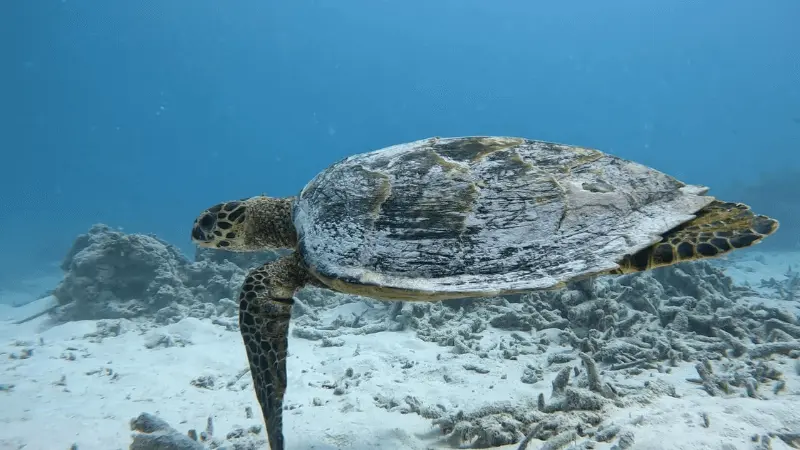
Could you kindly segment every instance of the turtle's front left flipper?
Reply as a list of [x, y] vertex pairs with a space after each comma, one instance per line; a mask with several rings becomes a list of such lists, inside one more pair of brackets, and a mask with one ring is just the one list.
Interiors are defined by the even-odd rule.
[[288, 332], [294, 293], [305, 284], [308, 277], [306, 272], [296, 255], [292, 254], [270, 263], [265, 264], [253, 270], [247, 275], [239, 296], [240, 308], [239, 322], [241, 334], [244, 342], [256, 393], [264, 418], [271, 450], [284, 450], [282, 415], [283, 400], [287, 384], [286, 358], [287, 356]]

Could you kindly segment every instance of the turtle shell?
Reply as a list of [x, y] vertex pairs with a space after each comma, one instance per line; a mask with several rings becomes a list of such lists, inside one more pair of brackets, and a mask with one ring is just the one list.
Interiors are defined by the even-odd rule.
[[694, 213], [712, 202], [705, 187], [688, 185], [654, 169], [592, 149], [511, 137], [463, 137], [427, 139], [351, 156], [327, 168], [306, 185], [293, 205], [293, 220], [299, 236], [298, 250], [312, 273], [328, 283], [430, 295], [455, 293], [459, 295], [514, 292], [552, 288], [576, 278], [614, 270], [623, 257], [659, 241], [663, 233], [695, 217]]

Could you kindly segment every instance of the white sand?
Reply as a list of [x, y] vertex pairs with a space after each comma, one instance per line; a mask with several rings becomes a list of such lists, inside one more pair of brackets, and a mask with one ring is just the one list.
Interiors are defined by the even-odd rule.
[[[131, 439], [128, 421], [142, 412], [155, 413], [183, 433], [192, 427], [202, 432], [210, 414], [218, 434], [224, 435], [236, 426], [246, 427], [262, 423], [248, 373], [231, 390], [224, 385], [247, 365], [239, 334], [202, 320], [191, 319], [143, 334], [134, 328], [98, 343], [83, 336], [96, 331], [96, 323], [87, 321], [49, 327], [44, 316], [21, 325], [0, 324], [0, 384], [14, 384], [12, 391], [0, 392], [0, 449], [45, 450], [66, 449], [75, 442], [81, 450], [127, 449]], [[471, 410], [492, 401], [534, 399], [542, 391], [549, 398], [553, 373], [533, 385], [518, 382], [524, 368], [533, 361], [522, 356], [518, 361], [480, 360], [472, 355], [453, 355], [450, 349], [419, 340], [412, 332], [387, 332], [364, 336], [342, 336], [345, 346], [321, 348], [318, 342], [295, 338], [290, 339], [289, 382], [286, 404], [295, 407], [284, 415], [287, 449], [414, 449], [445, 448], [438, 429], [420, 415], [389, 412], [376, 406], [373, 396], [380, 394], [401, 399], [410, 394], [427, 403]], [[645, 408], [611, 409], [606, 423], [625, 425], [636, 434], [634, 449], [755, 449], [750, 436], [773, 431], [800, 431], [800, 378], [792, 366], [793, 361], [783, 360], [788, 389], [775, 396], [768, 385], [761, 388], [768, 400], [711, 397], [685, 378], [697, 377], [691, 364], [676, 368], [671, 374], [645, 373], [626, 382], [634, 384], [659, 377], [673, 383], [681, 398], [663, 397]], [[752, 263], [755, 253], [740, 261], [737, 270], [757, 279], [782, 274], [787, 269], [783, 261], [773, 264]], [[321, 385], [338, 381], [349, 367], [362, 378], [361, 384], [340, 397]], [[191, 342], [184, 347], [146, 349], [150, 334], [161, 331]], [[217, 375], [217, 389], [199, 389], [189, 383], [200, 375]], [[491, 369], [488, 374], [479, 374], [462, 368], [470, 361]], [[35, 350], [29, 359], [9, 359], [27, 346]], [[501, 339], [509, 333], [490, 330], [483, 332], [487, 340]], [[0, 318], [12, 319], [15, 311], [0, 304]], [[700, 412], [709, 413], [710, 428], [703, 428]], [[790, 448], [775, 438], [772, 449]], [[251, 407], [255, 415], [250, 420], [245, 417], [245, 407]], [[442, 375], [449, 374], [456, 382], [445, 383]], [[323, 401], [323, 406], [312, 406], [315, 396]], [[538, 449], [542, 444], [534, 440], [528, 448]], [[359, 304], [346, 304], [345, 309], [364, 307]], [[412, 368], [401, 368], [408, 360], [415, 363]], [[598, 444], [597, 449], [610, 448], [610, 444]]]

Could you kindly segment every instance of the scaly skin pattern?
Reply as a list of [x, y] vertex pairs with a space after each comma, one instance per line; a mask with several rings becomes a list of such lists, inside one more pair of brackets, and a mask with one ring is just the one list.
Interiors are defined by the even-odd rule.
[[776, 220], [762, 215], [756, 215], [746, 204], [716, 201], [697, 212], [695, 218], [663, 234], [659, 242], [632, 255], [624, 257], [619, 264], [619, 268], [608, 272], [612, 274], [640, 272], [683, 262], [718, 257], [738, 249], [746, 248], [756, 244], [766, 237], [777, 231], [779, 224]]
[[291, 210], [294, 198], [274, 198], [263, 196], [257, 196], [252, 198], [223, 202], [210, 207], [197, 216], [193, 224], [191, 236], [193, 241], [201, 247], [238, 252], [248, 252], [282, 248], [289, 249], [296, 245], [296, 232], [292, 221]]
[[261, 266], [251, 271], [246, 278], [239, 296], [240, 308], [239, 324], [249, 363], [256, 393], [265, 421], [271, 450], [284, 450], [284, 443], [282, 416], [283, 400], [287, 385], [287, 376], [286, 363], [288, 340], [288, 332], [294, 293], [308, 282], [307, 273], [294, 253], [275, 261]]

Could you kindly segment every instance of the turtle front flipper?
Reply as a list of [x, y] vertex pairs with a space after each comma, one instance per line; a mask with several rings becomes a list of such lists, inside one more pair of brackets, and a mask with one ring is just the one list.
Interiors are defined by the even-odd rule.
[[665, 233], [661, 241], [632, 255], [625, 257], [618, 268], [612, 273], [633, 273], [682, 262], [717, 257], [732, 251], [754, 245], [778, 229], [778, 221], [766, 216], [754, 214], [746, 204], [715, 201], [698, 212], [695, 218]]
[[284, 450], [282, 415], [283, 400], [287, 384], [286, 362], [288, 341], [288, 332], [294, 293], [305, 285], [308, 275], [295, 253], [261, 266], [251, 271], [246, 277], [239, 296], [240, 307], [239, 320], [240, 331], [245, 345], [257, 398], [260, 404], [266, 427], [271, 450]]

